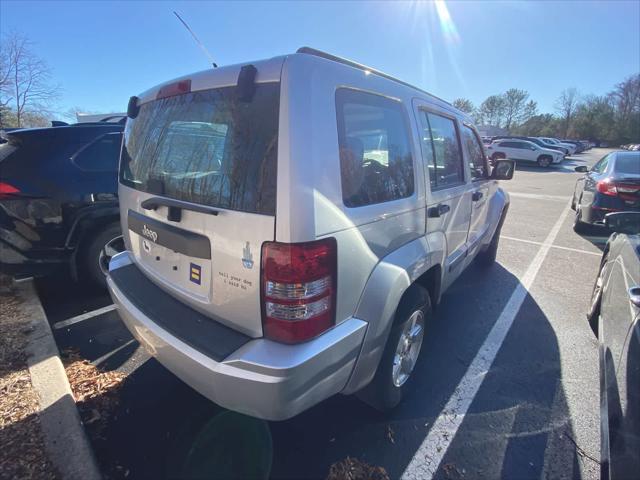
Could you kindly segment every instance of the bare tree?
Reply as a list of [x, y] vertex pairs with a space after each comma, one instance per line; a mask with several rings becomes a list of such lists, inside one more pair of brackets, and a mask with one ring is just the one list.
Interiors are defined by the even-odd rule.
[[526, 102], [529, 96], [528, 92], [514, 88], [512, 88], [503, 93], [505, 128], [508, 130], [518, 125], [522, 119], [526, 106]]
[[615, 102], [620, 120], [624, 122], [628, 120], [631, 114], [634, 112], [640, 111], [640, 73], [629, 77], [622, 82], [616, 85], [615, 89], [611, 92], [611, 96]]
[[24, 125], [25, 113], [42, 115], [48, 113], [50, 105], [60, 95], [60, 86], [51, 84], [51, 71], [46, 62], [37, 56], [32, 49], [32, 43], [26, 36], [13, 32], [3, 38], [0, 44], [0, 105], [14, 108], [18, 128]]
[[478, 110], [479, 123], [481, 123], [493, 126], [500, 127], [504, 118], [505, 108], [504, 99], [502, 95], [492, 95], [487, 98], [480, 106]]
[[560, 115], [563, 122], [563, 136], [566, 137], [570, 128], [573, 117], [580, 101], [578, 90], [574, 87], [562, 91], [555, 104], [556, 109]]

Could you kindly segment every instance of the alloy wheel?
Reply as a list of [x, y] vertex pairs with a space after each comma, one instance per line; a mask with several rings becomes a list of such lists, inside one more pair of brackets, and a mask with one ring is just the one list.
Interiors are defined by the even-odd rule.
[[393, 361], [392, 376], [393, 384], [397, 387], [401, 387], [409, 378], [416, 364], [420, 351], [423, 340], [425, 323], [424, 318], [424, 314], [422, 310], [416, 310], [405, 324], [404, 328], [399, 339]]

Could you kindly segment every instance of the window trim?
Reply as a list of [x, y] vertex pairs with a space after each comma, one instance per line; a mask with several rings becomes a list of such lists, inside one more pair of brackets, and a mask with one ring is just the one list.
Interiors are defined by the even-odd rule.
[[[468, 128], [475, 137], [481, 148], [481, 152], [484, 163], [485, 173], [483, 177], [474, 179], [470, 171], [470, 178], [471, 182], [477, 182], [487, 180], [489, 179], [489, 165], [485, 150], [485, 147], [481, 140], [477, 131], [472, 124], [466, 122], [462, 122], [463, 127]], [[469, 162], [466, 163], [469, 164]]]
[[[428, 182], [431, 192], [438, 192], [459, 187], [468, 183], [466, 172], [464, 156], [461, 143], [460, 130], [457, 117], [454, 115], [437, 110], [424, 105], [419, 105], [418, 108], [419, 113], [425, 113], [425, 118], [429, 127], [429, 131], [431, 139], [432, 153], [435, 162], [436, 159], [435, 150], [431, 128], [428, 116], [428, 113], [446, 118], [453, 122], [456, 133], [457, 141], [460, 154], [460, 158], [462, 169], [463, 177], [461, 181], [443, 186], [438, 186], [436, 181], [436, 186], [432, 188], [430, 177]], [[428, 176], [428, 165], [425, 165], [425, 170]]]
[[[93, 140], [83, 146], [73, 154], [70, 158], [71, 163], [77, 168], [83, 172], [90, 173], [119, 173], [120, 158], [122, 149], [122, 144], [124, 137], [124, 131], [119, 132], [108, 132], [101, 135], [97, 137]], [[88, 169], [84, 167], [77, 163], [78, 157], [94, 144], [100, 141], [110, 135], [121, 135], [118, 151], [118, 158], [114, 170], [108, 170]]]
[[[417, 180], [419, 177], [416, 168], [416, 153], [414, 150], [414, 142], [411, 118], [404, 101], [400, 98], [388, 95], [375, 91], [343, 85], [336, 87], [334, 94], [334, 102], [335, 110], [339, 173], [340, 185], [340, 194], [342, 205], [346, 208], [351, 210], [377, 206], [387, 204], [391, 202], [403, 201], [411, 198], [415, 196], [417, 192]], [[348, 91], [360, 94], [374, 96], [399, 105], [404, 124], [404, 128], [406, 135], [408, 148], [411, 155], [412, 169], [412, 189], [409, 195], [399, 197], [377, 202], [351, 206], [346, 204], [342, 184], [342, 170], [341, 161], [339, 157], [340, 145], [341, 127], [344, 127], [344, 115], [340, 115], [338, 99], [338, 91]]]

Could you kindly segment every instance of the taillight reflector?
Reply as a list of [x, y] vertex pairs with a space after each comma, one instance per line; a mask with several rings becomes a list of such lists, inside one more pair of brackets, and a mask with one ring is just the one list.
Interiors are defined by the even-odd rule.
[[610, 179], [608, 178], [603, 180], [598, 181], [596, 185], [597, 191], [605, 195], [613, 196], [617, 196], [618, 192], [617, 193], [616, 184]]
[[12, 185], [8, 183], [4, 182], [0, 182], [0, 198], [10, 198], [20, 193], [20, 190]]
[[331, 238], [312, 242], [293, 244], [273, 242], [264, 243], [262, 249], [262, 259], [261, 282], [263, 327], [266, 338], [285, 343], [297, 343], [312, 339], [335, 324], [335, 304], [337, 257], [337, 245], [335, 239]]
[[191, 79], [186, 79], [188, 80], [183, 80], [173, 83], [161, 87], [156, 96], [156, 99], [160, 99], [188, 93], [191, 91]]

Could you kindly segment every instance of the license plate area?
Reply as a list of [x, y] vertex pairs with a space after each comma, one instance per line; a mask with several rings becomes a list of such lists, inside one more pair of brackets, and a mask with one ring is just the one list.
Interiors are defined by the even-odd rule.
[[167, 224], [130, 210], [128, 218], [131, 235], [131, 242], [134, 255], [138, 258], [140, 266], [170, 288], [177, 290], [201, 302], [209, 302], [211, 298], [211, 271], [212, 267], [210, 242], [208, 238], [202, 235]]

